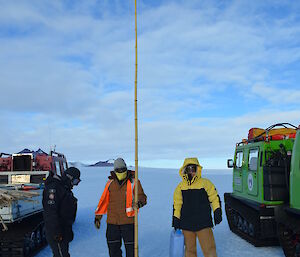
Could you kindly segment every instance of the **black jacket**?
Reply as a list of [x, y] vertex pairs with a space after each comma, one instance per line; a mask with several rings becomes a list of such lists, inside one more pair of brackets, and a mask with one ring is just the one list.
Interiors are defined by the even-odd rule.
[[74, 196], [71, 190], [71, 185], [69, 180], [65, 177], [60, 177], [56, 175], [52, 176], [50, 175], [45, 182], [45, 188], [43, 194], [43, 198], [44, 218], [47, 238], [54, 240], [56, 236], [62, 236], [64, 241], [65, 240], [69, 242], [73, 240], [73, 236], [72, 225], [75, 221], [77, 208], [77, 200]]

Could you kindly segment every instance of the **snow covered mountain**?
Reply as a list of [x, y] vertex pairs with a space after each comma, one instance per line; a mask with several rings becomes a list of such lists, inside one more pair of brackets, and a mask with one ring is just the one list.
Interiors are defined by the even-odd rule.
[[109, 159], [111, 160], [101, 161], [99, 161], [94, 164], [88, 165], [90, 167], [113, 167], [113, 160]]

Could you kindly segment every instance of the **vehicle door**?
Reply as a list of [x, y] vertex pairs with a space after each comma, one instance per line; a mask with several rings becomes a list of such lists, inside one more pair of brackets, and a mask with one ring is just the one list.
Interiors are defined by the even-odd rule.
[[233, 171], [233, 187], [234, 191], [242, 192], [243, 190], [242, 176], [242, 172], [244, 160], [243, 158], [244, 158], [243, 150], [241, 148], [240, 150], [236, 150], [235, 159], [235, 163]]
[[248, 165], [247, 180], [247, 193], [250, 195], [257, 196], [258, 194], [258, 177], [259, 151], [259, 147], [254, 147], [256, 148], [251, 148], [249, 149], [247, 165]]

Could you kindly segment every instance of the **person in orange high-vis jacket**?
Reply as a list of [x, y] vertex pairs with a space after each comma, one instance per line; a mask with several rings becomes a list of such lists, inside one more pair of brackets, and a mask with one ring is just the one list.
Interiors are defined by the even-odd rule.
[[[103, 215], [107, 213], [107, 226], [106, 235], [109, 253], [109, 257], [122, 257], [121, 245], [123, 239], [126, 251], [126, 257], [134, 257], [134, 217], [135, 213], [134, 208], [134, 192], [135, 188], [134, 171], [129, 171], [123, 158], [119, 158], [114, 161], [114, 168], [105, 187], [95, 212], [95, 218], [94, 222], [97, 229], [100, 229], [101, 220]], [[138, 200], [137, 207], [140, 208], [147, 204], [147, 197], [144, 192], [139, 180], [138, 183]]]

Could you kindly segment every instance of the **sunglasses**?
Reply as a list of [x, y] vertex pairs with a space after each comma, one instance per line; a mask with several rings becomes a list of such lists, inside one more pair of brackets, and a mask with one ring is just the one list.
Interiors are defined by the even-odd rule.
[[196, 165], [190, 165], [186, 166], [185, 170], [187, 173], [190, 172], [196, 172], [197, 168]]
[[128, 170], [127, 169], [126, 167], [122, 168], [117, 168], [116, 167], [115, 172], [120, 173], [122, 173]]

